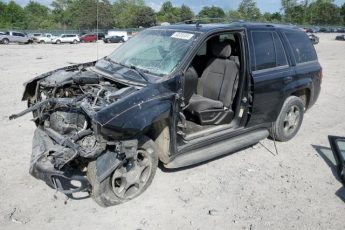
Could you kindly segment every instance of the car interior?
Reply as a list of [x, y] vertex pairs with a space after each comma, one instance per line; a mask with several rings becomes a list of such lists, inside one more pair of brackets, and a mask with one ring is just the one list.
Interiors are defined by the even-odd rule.
[[230, 128], [230, 124], [236, 120], [239, 108], [239, 89], [242, 81], [240, 77], [242, 72], [241, 67], [241, 44], [241, 36], [237, 33], [228, 33], [210, 37], [199, 49], [185, 73], [183, 88], [185, 105], [183, 108], [184, 123], [185, 123], [183, 132], [187, 135], [196, 133], [225, 125]]

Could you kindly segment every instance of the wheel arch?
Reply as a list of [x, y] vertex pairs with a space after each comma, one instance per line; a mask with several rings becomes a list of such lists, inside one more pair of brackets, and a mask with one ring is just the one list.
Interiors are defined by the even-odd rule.
[[170, 122], [169, 119], [163, 119], [153, 123], [145, 134], [147, 136], [153, 140], [158, 150], [158, 156], [160, 161], [164, 163], [166, 163], [170, 162], [171, 150], [170, 152], [171, 142], [171, 129], [169, 125]]

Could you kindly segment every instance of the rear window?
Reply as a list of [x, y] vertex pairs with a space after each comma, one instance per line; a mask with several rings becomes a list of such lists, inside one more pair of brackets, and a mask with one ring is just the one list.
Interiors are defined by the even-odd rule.
[[280, 39], [276, 32], [264, 31], [253, 31], [252, 34], [252, 38], [254, 49], [254, 61], [252, 64], [252, 70], [260, 70], [273, 68], [288, 65], [287, 60], [284, 48]]
[[292, 48], [295, 59], [298, 64], [317, 60], [317, 57], [316, 52], [314, 48], [307, 35], [303, 33], [297, 32], [285, 32], [285, 34]]

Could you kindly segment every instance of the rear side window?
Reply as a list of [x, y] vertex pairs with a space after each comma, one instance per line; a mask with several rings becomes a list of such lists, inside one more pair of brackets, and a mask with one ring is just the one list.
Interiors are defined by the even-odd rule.
[[312, 44], [306, 34], [298, 32], [285, 32], [285, 34], [292, 48], [295, 59], [298, 64], [317, 60], [317, 57], [316, 52]]
[[280, 39], [276, 32], [264, 31], [256, 31], [252, 33], [252, 37], [254, 49], [254, 63], [252, 63], [252, 71], [259, 70], [268, 69], [288, 65], [287, 60], [284, 48]]
[[283, 66], [288, 65], [287, 59], [286, 55], [285, 50], [282, 43], [280, 38], [279, 37], [277, 33], [273, 33], [275, 47], [276, 53], [276, 66]]

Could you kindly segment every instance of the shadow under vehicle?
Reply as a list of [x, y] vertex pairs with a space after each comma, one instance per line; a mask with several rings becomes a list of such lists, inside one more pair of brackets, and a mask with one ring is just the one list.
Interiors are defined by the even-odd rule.
[[[112, 54], [97, 61], [63, 68], [40, 75], [26, 83], [23, 99], [28, 101], [28, 110], [12, 115], [11, 120], [32, 111], [37, 128], [34, 135], [30, 172], [33, 176], [46, 182], [49, 186], [67, 194], [79, 191], [89, 191], [96, 202], [103, 206], [110, 206], [133, 199], [145, 191], [152, 181], [159, 161], [167, 168], [182, 168], [211, 160], [254, 144], [270, 135], [274, 140], [287, 141], [296, 135], [302, 123], [304, 112], [314, 104], [320, 92], [322, 73], [315, 50], [307, 35], [296, 27], [268, 24], [234, 22], [230, 24], [184, 24], [154, 27], [142, 31], [115, 50]], [[79, 182], [79, 187], [67, 188], [62, 181]]]

